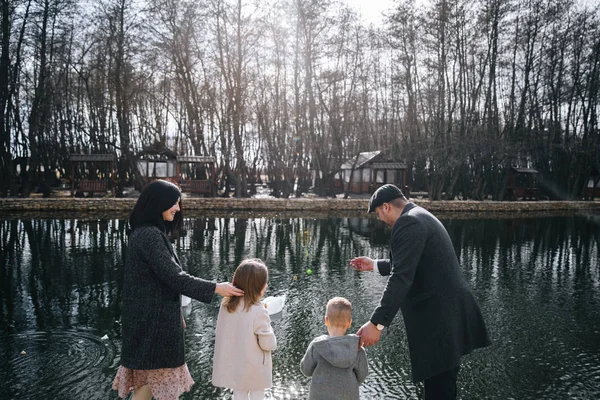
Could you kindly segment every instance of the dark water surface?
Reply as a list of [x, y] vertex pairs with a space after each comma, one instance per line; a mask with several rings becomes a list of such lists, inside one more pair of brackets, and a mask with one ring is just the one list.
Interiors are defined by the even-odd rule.
[[[600, 399], [600, 220], [597, 215], [519, 219], [446, 219], [442, 221], [452, 236], [464, 272], [482, 308], [494, 345], [465, 357], [459, 379], [461, 399]], [[117, 399], [110, 387], [120, 356], [120, 300], [127, 236], [124, 220], [64, 219], [16, 219], [0, 220], [0, 376], [0, 399]], [[325, 301], [338, 294], [346, 297], [354, 304], [352, 333], [369, 318], [385, 285], [385, 279], [374, 273], [357, 273], [348, 266], [349, 259], [359, 255], [386, 256], [389, 231], [374, 220], [353, 219], [265, 218], [187, 218], [184, 236], [175, 244], [183, 264], [190, 273], [212, 280], [230, 280], [234, 269], [244, 257], [261, 257], [271, 269], [268, 295], [288, 294], [284, 312], [272, 321], [280, 348], [274, 353], [274, 387], [268, 393], [272, 399], [304, 399], [309, 381], [300, 374], [298, 366], [308, 343], [316, 336], [327, 332], [322, 323]], [[370, 373], [361, 390], [361, 399], [418, 399], [421, 388], [410, 381], [410, 368], [403, 323], [399, 314], [378, 345], [368, 350]], [[193, 301], [185, 310], [187, 316], [186, 343], [187, 362], [196, 384], [182, 399], [230, 399], [230, 393], [211, 387], [212, 351], [218, 304], [216, 298], [210, 306]]]

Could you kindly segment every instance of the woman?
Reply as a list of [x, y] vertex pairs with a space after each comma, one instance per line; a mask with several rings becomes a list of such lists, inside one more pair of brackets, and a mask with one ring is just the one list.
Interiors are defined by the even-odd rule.
[[183, 271], [167, 235], [178, 229], [182, 219], [179, 202], [181, 194], [177, 186], [164, 180], [157, 180], [147, 186], [138, 199], [129, 220], [132, 231], [129, 240], [124, 278], [122, 317], [122, 350], [120, 366], [113, 384], [113, 389], [118, 390], [120, 398], [124, 398], [133, 390], [133, 399], [138, 400], [154, 398], [158, 400], [175, 400], [194, 383], [185, 362], [184, 351], [184, 322], [181, 312], [181, 294], [209, 304], [214, 293], [224, 296], [241, 296], [244, 292], [227, 283], [214, 283], [189, 275]]

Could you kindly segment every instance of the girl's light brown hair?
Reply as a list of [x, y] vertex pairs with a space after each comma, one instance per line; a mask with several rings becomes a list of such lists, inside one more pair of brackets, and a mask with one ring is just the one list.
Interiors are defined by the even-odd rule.
[[262, 290], [268, 282], [268, 271], [266, 266], [261, 259], [246, 259], [238, 266], [233, 276], [232, 284], [245, 292], [243, 296], [237, 296], [225, 297], [222, 303], [229, 313], [233, 313], [243, 297], [244, 302], [244, 311], [248, 311], [252, 305], [258, 303], [260, 299]]

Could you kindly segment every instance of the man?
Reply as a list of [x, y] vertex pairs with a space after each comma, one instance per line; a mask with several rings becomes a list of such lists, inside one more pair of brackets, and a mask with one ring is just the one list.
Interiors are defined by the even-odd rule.
[[425, 400], [457, 399], [457, 377], [462, 356], [469, 353], [474, 349], [487, 346], [491, 343], [478, 305], [462, 273], [450, 238], [445, 228], [437, 218], [424, 209], [407, 200], [399, 188], [388, 184], [379, 188], [370, 199], [368, 213], [376, 212], [378, 218], [392, 228], [390, 260], [374, 260], [368, 257], [357, 257], [349, 262], [358, 271], [377, 271], [382, 275], [389, 277], [379, 305], [373, 313], [370, 320], [361, 327], [357, 333], [361, 338], [361, 345], [372, 346], [378, 342], [383, 330], [390, 325], [398, 310], [402, 311], [406, 330], [410, 355], [413, 381], [424, 381]]

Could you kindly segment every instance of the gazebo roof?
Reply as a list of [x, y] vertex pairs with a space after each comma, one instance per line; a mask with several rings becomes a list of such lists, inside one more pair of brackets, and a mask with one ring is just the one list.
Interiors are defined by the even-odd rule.
[[363, 152], [358, 154], [357, 156], [353, 157], [341, 165], [341, 169], [350, 170], [354, 168], [359, 168], [379, 155], [382, 152], [378, 150], [379, 151]]
[[378, 150], [379, 151], [364, 152], [360, 153], [356, 156], [348, 160], [341, 165], [340, 169], [345, 170], [351, 170], [353, 167], [357, 169], [362, 167], [366, 164], [370, 162], [373, 169], [407, 169], [406, 163], [400, 162], [395, 162], [386, 157], [383, 152]]
[[115, 156], [112, 154], [70, 154], [70, 161], [75, 162], [92, 162], [96, 161], [109, 162], [115, 162]]
[[156, 158], [157, 155], [160, 158], [173, 159], [177, 159], [177, 153], [170, 149], [160, 142], [157, 141], [152, 144], [143, 148], [137, 155], [137, 158], [145, 159], [148, 158]]
[[177, 162], [199, 163], [214, 163], [215, 161], [215, 157], [209, 156], [176, 156]]

